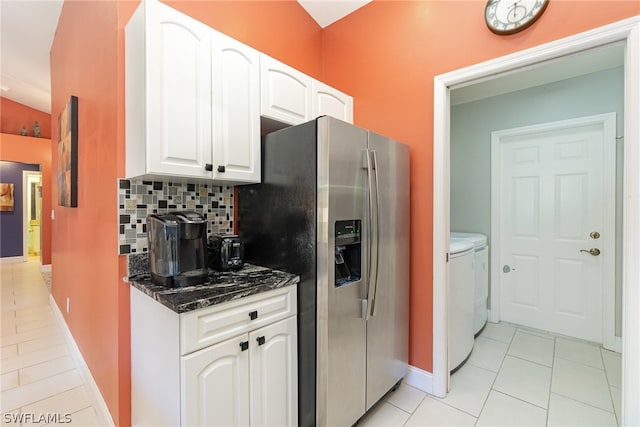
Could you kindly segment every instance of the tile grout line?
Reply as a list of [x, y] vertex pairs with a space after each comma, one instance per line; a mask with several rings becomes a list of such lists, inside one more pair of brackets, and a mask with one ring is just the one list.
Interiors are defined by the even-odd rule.
[[[494, 389], [495, 383], [502, 369], [505, 360], [511, 347], [514, 338], [517, 331], [517, 327], [511, 336], [506, 350], [503, 356], [498, 369], [493, 380], [489, 389], [489, 392], [483, 403], [483, 404], [474, 424], [474, 426], [477, 424], [484, 411], [489, 397], [491, 393]], [[494, 391], [499, 392], [498, 389]], [[512, 397], [514, 396], [509, 396]]]
[[620, 421], [617, 413], [615, 404], [611, 390], [612, 385], [609, 379], [609, 373], [607, 369], [607, 365], [605, 363], [604, 357], [601, 347], [599, 350], [601, 360], [603, 365], [605, 377], [607, 382], [608, 390], [608, 395], [612, 405], [614, 417], [615, 417], [617, 426], [620, 426]]
[[545, 426], [547, 426], [549, 422], [549, 416], [551, 407], [550, 405], [551, 397], [553, 386], [554, 372], [556, 367], [555, 360], [556, 356], [555, 354], [557, 346], [557, 341], [554, 335], [553, 342], [553, 348], [551, 364], [552, 364], [551, 369], [551, 375], [549, 385], [549, 389], [547, 401], [547, 407], [545, 417]]
[[[80, 388], [84, 388], [85, 387], [84, 382], [83, 384], [73, 388], [57, 393], [51, 395], [43, 398], [36, 401], [31, 402], [28, 404], [20, 407], [15, 410], [19, 411], [21, 414], [23, 410], [28, 408], [28, 407], [60, 395]], [[71, 413], [75, 413], [88, 408], [90, 407], [94, 408], [90, 401], [89, 405]]]

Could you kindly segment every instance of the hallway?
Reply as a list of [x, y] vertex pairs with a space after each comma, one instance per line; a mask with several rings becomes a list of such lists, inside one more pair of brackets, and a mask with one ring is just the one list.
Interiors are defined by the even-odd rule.
[[1, 381], [0, 410], [2, 414], [2, 425], [51, 425], [100, 426], [88, 386], [83, 383], [81, 372], [76, 365], [63, 331], [49, 303], [49, 292], [41, 275], [39, 261], [0, 265], [1, 333], [1, 362], [0, 367]]

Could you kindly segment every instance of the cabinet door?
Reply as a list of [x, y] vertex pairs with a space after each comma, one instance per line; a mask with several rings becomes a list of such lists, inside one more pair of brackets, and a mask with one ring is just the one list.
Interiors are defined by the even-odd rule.
[[195, 426], [241, 426], [249, 424], [249, 351], [241, 349], [241, 343], [247, 341], [248, 335], [243, 335], [204, 349], [181, 358], [182, 389], [181, 410], [182, 425]]
[[260, 77], [259, 52], [222, 34], [213, 32], [213, 98], [214, 102], [213, 121], [214, 134], [213, 155], [213, 179], [251, 183], [260, 182]]
[[296, 426], [298, 421], [297, 386], [297, 340], [296, 315], [257, 330], [249, 334], [249, 340], [251, 347], [250, 374], [251, 410], [251, 426]]
[[268, 118], [293, 125], [305, 122], [312, 118], [312, 95], [311, 86], [312, 78], [266, 55], [261, 55], [261, 115]]
[[159, 2], [146, 2], [148, 8], [147, 23], [147, 51], [146, 71], [147, 115], [146, 119], [147, 135], [147, 172], [182, 176], [211, 177], [211, 172], [205, 171], [205, 165], [211, 162], [211, 99], [211, 28]]
[[314, 80], [312, 85], [313, 91], [313, 117], [325, 115], [331, 116], [349, 123], [353, 123], [353, 98], [319, 81]]

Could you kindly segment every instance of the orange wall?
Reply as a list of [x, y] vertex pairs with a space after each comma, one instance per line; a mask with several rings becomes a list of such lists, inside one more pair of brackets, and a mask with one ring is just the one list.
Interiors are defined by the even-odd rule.
[[37, 120], [41, 128], [41, 137], [51, 139], [51, 114], [37, 110], [3, 97], [0, 97], [0, 133], [12, 134], [19, 135], [23, 126], [27, 127], [28, 136], [34, 136], [32, 127]]
[[[128, 296], [128, 285], [120, 281], [117, 239], [117, 201], [118, 139], [117, 126], [118, 99], [116, 95], [118, 50], [117, 3], [65, 1], [51, 50], [52, 132], [58, 134], [57, 118], [71, 95], [78, 96], [78, 208], [71, 208], [54, 205], [55, 217], [52, 236], [52, 293], [105, 400], [116, 423], [120, 425], [129, 425], [130, 413], [128, 400], [123, 404], [121, 398], [122, 393], [129, 394], [129, 377], [117, 373], [129, 371], [127, 358], [121, 360], [120, 355], [129, 353], [129, 336], [121, 331], [128, 330], [129, 316], [120, 310], [121, 301]], [[53, 187], [53, 201], [58, 199], [58, 187], [56, 182]], [[53, 150], [53, 169], [57, 168], [57, 151]], [[70, 313], [65, 312], [67, 297], [70, 301]]]
[[323, 76], [325, 81], [354, 96], [354, 123], [406, 142], [411, 148], [411, 262], [410, 365], [432, 372], [432, 281], [433, 133], [433, 77], [440, 74], [538, 45], [640, 14], [640, 3], [636, 0], [603, 2], [581, 1], [551, 1], [541, 20], [522, 33], [510, 36], [498, 36], [487, 30], [483, 18], [485, 1], [374, 1], [323, 31]]
[[50, 210], [51, 212], [52, 162], [51, 156], [52, 150], [52, 144], [50, 139], [29, 137], [2, 133], [0, 136], [0, 160], [12, 161], [35, 164], [40, 164], [42, 177], [42, 222], [41, 261], [42, 265], [46, 265], [51, 264], [51, 221]]

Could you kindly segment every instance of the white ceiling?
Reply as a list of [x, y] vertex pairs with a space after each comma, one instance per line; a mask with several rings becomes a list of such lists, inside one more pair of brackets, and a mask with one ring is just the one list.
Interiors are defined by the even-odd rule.
[[[50, 77], [49, 54], [62, 7], [63, 0], [0, 0], [0, 72], [0, 95], [4, 97], [50, 114]], [[588, 52], [561, 59], [504, 76], [490, 79], [461, 88], [455, 88], [451, 94], [452, 105], [458, 104], [514, 91], [622, 65], [624, 61], [624, 53], [622, 44], [592, 50]], [[367, 4], [370, 0], [297, 0], [322, 28], [328, 26], [352, 12]]]
[[324, 28], [339, 20], [345, 16], [360, 8], [370, 2], [372, 0], [297, 0], [301, 5], [313, 18], [317, 22], [320, 27]]
[[49, 54], [62, 7], [63, 0], [0, 0], [0, 95], [4, 97], [44, 112], [50, 113], [50, 61]]

